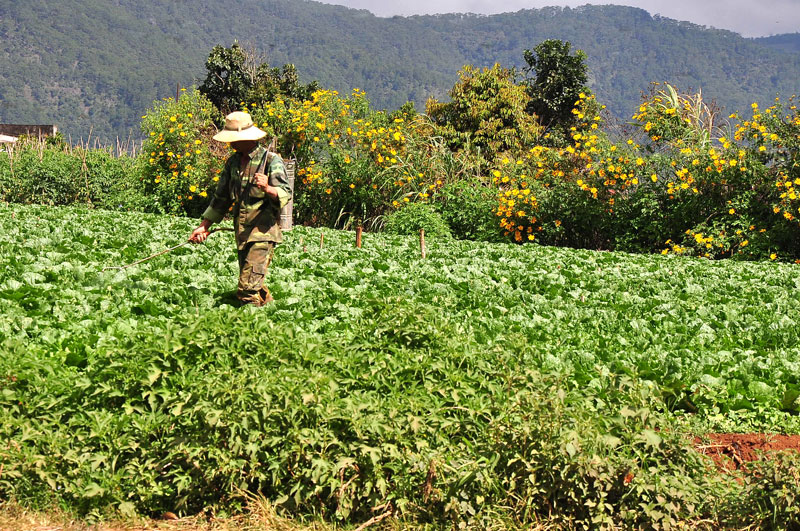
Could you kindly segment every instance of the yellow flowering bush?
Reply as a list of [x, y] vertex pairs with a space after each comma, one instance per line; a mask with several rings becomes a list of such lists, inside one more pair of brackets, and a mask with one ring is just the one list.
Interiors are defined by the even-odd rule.
[[157, 103], [143, 118], [142, 129], [146, 137], [143, 147], [144, 168], [142, 184], [146, 193], [156, 198], [162, 211], [198, 215], [209, 202], [208, 194], [212, 193], [226, 155], [223, 147], [211, 141], [211, 136], [216, 133], [215, 121], [220, 118], [213, 105], [196, 90], [182, 90], [177, 100], [169, 98]]
[[[241, 103], [284, 157], [297, 159], [295, 194], [297, 222], [343, 228], [359, 223], [379, 229], [388, 215], [418, 203], [428, 203], [448, 223], [454, 236], [491, 239], [500, 233], [515, 242], [703, 256], [709, 258], [740, 257], [744, 258], [797, 259], [800, 255], [800, 118], [793, 100], [761, 110], [756, 103], [748, 120], [732, 115], [723, 121], [699, 94], [685, 96], [668, 84], [655, 86], [633, 117], [634, 135], [610, 135], [602, 116], [603, 108], [591, 93], [579, 93], [569, 126], [557, 141], [524, 119], [526, 134], [507, 143], [506, 128], [475, 130], [486, 134], [487, 150], [477, 151], [470, 132], [460, 144], [443, 132], [451, 125], [414, 112], [411, 105], [393, 113], [372, 110], [364, 92], [357, 89], [345, 97], [331, 90], [316, 90], [306, 101], [280, 96], [267, 103]], [[199, 212], [207, 203], [207, 194], [227, 153], [209, 140], [218, 116], [201, 94], [186, 91], [177, 101], [167, 100], [156, 105], [142, 123], [147, 136], [144, 188], [158, 198], [164, 211]], [[510, 79], [499, 68], [462, 73], [460, 97], [477, 99], [481, 121], [488, 110], [508, 103], [514, 110], [525, 102], [525, 93], [509, 89]], [[481, 75], [494, 81], [476, 95], [471, 93]], [[436, 102], [439, 116], [450, 108]], [[485, 230], [488, 222], [498, 230]]]
[[336, 91], [322, 90], [314, 92], [309, 100], [278, 99], [263, 105], [252, 106], [249, 110], [260, 127], [277, 138], [280, 153], [297, 158], [296, 202], [298, 221], [333, 226], [344, 226], [352, 223], [376, 222], [397, 196], [396, 179], [392, 170], [400, 164], [406, 138], [406, 124], [403, 118], [392, 119], [384, 112], [372, 111], [363, 91], [355, 89], [348, 98], [341, 97]]
[[653, 91], [633, 117], [639, 133], [613, 142], [605, 131], [600, 109], [593, 96], [582, 93], [572, 113], [578, 121], [571, 129], [567, 146], [533, 145], [526, 152], [499, 156], [491, 170], [492, 184], [498, 188], [498, 202], [495, 213], [504, 232], [514, 241], [624, 250], [684, 254], [714, 258], [731, 257], [785, 259], [800, 256], [798, 221], [800, 202], [800, 179], [797, 149], [800, 138], [800, 119], [793, 104], [787, 111], [780, 103], [762, 112], [754, 105], [752, 119], [717, 126], [717, 116], [703, 101], [701, 95], [680, 95], [668, 84], [664, 90]]

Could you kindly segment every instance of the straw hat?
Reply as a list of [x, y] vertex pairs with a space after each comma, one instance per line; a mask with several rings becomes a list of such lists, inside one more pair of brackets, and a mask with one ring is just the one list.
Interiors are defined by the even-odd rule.
[[228, 143], [245, 140], [258, 140], [265, 137], [268, 134], [256, 127], [253, 122], [250, 114], [240, 111], [235, 111], [226, 116], [224, 129], [212, 137], [215, 140]]

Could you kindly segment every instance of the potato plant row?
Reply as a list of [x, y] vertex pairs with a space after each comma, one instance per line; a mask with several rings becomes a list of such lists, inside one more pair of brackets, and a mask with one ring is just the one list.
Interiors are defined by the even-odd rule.
[[513, 527], [544, 516], [599, 527], [618, 525], [661, 528], [702, 517], [723, 524], [737, 510], [748, 510], [751, 518], [786, 517], [762, 504], [766, 489], [712, 475], [705, 459], [689, 450], [692, 433], [708, 431], [768, 431], [800, 433], [797, 411], [800, 385], [798, 265], [718, 261], [427, 238], [427, 258], [421, 258], [418, 238], [365, 233], [362, 248], [356, 250], [353, 232], [325, 231], [299, 227], [286, 234], [268, 275], [276, 303], [264, 309], [235, 307], [237, 265], [230, 233], [214, 234], [205, 245], [186, 247], [123, 271], [101, 269], [129, 263], [184, 241], [195, 222], [191, 219], [72, 208], [0, 205], [0, 438], [0, 495], [33, 507], [66, 506], [84, 514], [235, 511], [247, 492], [264, 495], [283, 512], [357, 524], [388, 511], [396, 518], [446, 526], [458, 521], [479, 527], [505, 520]]

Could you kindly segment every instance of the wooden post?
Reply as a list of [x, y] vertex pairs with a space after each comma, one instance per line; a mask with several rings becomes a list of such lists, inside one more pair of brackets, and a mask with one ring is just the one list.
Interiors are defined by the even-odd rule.
[[362, 226], [358, 225], [356, 229], [356, 247], [360, 249], [362, 246]]
[[300, 244], [302, 247], [303, 253], [305, 253], [307, 252], [307, 248], [305, 244], [304, 243], [304, 238], [301, 238], [300, 240]]
[[424, 229], [420, 229], [420, 242], [421, 256], [424, 260], [426, 257], [426, 253], [425, 234]]
[[324, 233], [321, 233], [320, 236], [320, 250], [322, 250], [324, 245]]

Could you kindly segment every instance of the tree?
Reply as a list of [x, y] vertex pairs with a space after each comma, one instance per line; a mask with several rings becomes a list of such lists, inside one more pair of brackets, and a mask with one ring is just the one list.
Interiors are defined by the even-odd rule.
[[318, 89], [317, 81], [304, 85], [300, 83], [296, 67], [292, 64], [285, 64], [282, 69], [270, 67], [262, 53], [253, 47], [244, 47], [235, 42], [229, 49], [219, 45], [213, 48], [206, 61], [207, 77], [199, 89], [221, 112], [223, 116], [240, 107], [242, 103], [264, 104], [280, 96], [298, 99], [309, 99], [312, 93]]
[[535, 115], [548, 132], [564, 132], [577, 123], [577, 118], [572, 112], [582, 93], [589, 95], [587, 67], [585, 63], [586, 55], [582, 50], [578, 50], [574, 55], [570, 55], [571, 43], [553, 39], [542, 42], [532, 50], [525, 50], [523, 56], [528, 66], [522, 70], [527, 74], [523, 82], [530, 100], [526, 111]]
[[514, 82], [515, 72], [496, 64], [491, 68], [480, 69], [467, 65], [459, 73], [459, 80], [449, 92], [451, 101], [444, 103], [432, 99], [427, 102], [426, 110], [437, 129], [436, 133], [445, 138], [451, 149], [455, 151], [470, 146], [479, 148], [485, 160], [490, 162], [499, 152], [518, 151], [530, 144], [540, 135], [541, 130], [533, 117], [525, 111], [530, 101], [524, 87]]

